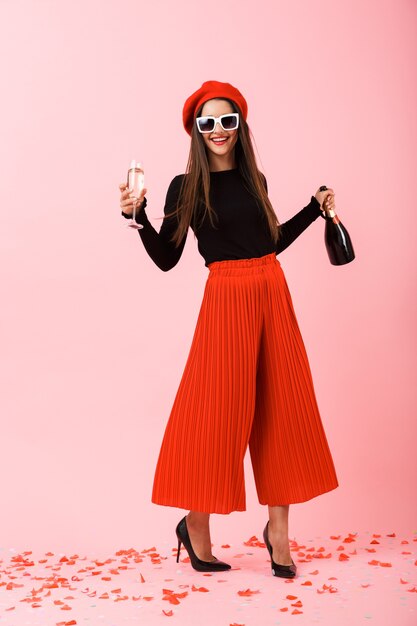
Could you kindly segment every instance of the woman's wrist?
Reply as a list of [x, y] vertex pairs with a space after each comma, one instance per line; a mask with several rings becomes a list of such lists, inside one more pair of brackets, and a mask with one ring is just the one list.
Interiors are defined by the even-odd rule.
[[313, 203], [317, 210], [319, 215], [323, 218], [326, 219], [325, 211], [323, 210], [321, 205], [319, 201], [316, 197], [317, 196], [311, 196], [311, 202]]
[[[144, 211], [142, 210], [146, 207], [147, 203], [147, 200], [145, 195], [140, 206], [136, 208], [136, 212], [135, 219], [136, 223], [144, 224], [144, 221], [147, 221], [147, 217]], [[131, 214], [127, 214], [122, 211], [121, 214], [124, 218], [129, 219], [133, 219], [133, 213]]]

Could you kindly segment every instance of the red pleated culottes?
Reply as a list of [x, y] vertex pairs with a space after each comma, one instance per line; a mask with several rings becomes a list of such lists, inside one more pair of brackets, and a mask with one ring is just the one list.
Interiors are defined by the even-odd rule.
[[151, 499], [153, 503], [209, 513], [227, 513], [246, 510], [246, 496], [244, 479], [244, 458], [248, 444], [259, 503], [273, 506], [302, 502], [336, 488], [338, 481], [317, 404], [310, 367], [285, 277], [275, 252], [259, 258], [217, 261], [208, 265], [209, 272], [190, 350], [163, 437], [155, 472]]

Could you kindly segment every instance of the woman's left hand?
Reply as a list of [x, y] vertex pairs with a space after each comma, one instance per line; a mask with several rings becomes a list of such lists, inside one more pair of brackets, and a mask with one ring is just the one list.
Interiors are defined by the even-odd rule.
[[335, 211], [335, 203], [334, 198], [335, 194], [332, 188], [328, 188], [327, 190], [323, 191], [318, 190], [315, 195], [315, 197], [318, 201], [320, 203], [320, 207], [323, 212], [324, 209], [328, 210], [333, 209], [331, 210]]

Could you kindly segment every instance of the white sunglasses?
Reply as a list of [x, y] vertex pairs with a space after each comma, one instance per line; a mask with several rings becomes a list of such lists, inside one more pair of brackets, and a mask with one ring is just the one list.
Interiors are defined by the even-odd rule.
[[196, 120], [197, 127], [200, 133], [208, 133], [213, 132], [216, 126], [216, 123], [219, 122], [224, 131], [228, 131], [233, 130], [238, 128], [239, 124], [239, 113], [231, 113], [227, 114], [224, 114], [218, 117], [211, 116], [207, 116], [197, 117]]

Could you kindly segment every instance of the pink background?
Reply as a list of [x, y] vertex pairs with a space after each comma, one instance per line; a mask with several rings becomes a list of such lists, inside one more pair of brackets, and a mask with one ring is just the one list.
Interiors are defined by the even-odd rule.
[[[52, 1], [2, 2], [0, 6], [1, 112], [1, 373], [1, 498], [0, 535], [4, 544], [21, 548], [111, 549], [174, 539], [174, 526], [186, 511], [150, 503], [153, 475], [161, 440], [190, 346], [208, 272], [191, 231], [180, 263], [167, 274], [158, 269], [120, 215], [118, 187], [132, 158], [142, 159], [145, 168], [149, 217], [158, 230], [168, 183], [185, 169], [190, 142], [180, 119], [184, 100], [207, 79], [226, 81], [238, 86], [249, 103], [248, 121], [256, 141], [260, 167], [267, 177], [271, 200], [282, 223], [306, 205], [321, 183], [335, 189], [338, 214], [351, 235], [357, 258], [343, 268], [330, 265], [324, 245], [324, 222], [319, 217], [280, 258], [288, 282], [309, 357], [317, 398], [340, 484], [338, 489], [290, 508], [290, 536], [300, 539], [330, 532], [410, 532], [415, 529], [416, 429], [415, 388], [416, 321], [415, 186], [417, 132], [415, 71], [416, 47], [416, 4], [410, 0], [279, 2], [211, 1], [201, 14], [194, 1], [102, 2], [94, 1], [65, 3]], [[248, 511], [212, 516], [212, 540], [225, 542], [234, 534], [261, 536], [268, 509], [258, 504], [248, 453], [245, 460]]]

